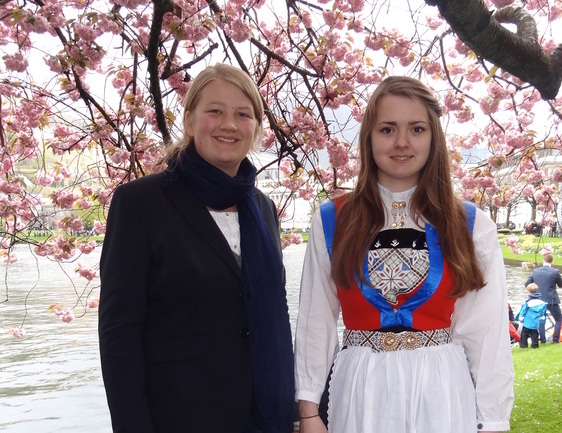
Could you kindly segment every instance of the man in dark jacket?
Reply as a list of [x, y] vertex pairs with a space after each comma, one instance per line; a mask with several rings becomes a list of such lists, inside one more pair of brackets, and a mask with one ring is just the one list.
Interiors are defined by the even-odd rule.
[[[545, 253], [543, 256], [543, 266], [539, 268], [534, 269], [532, 273], [526, 281], [525, 286], [532, 282], [538, 285], [540, 295], [542, 300], [547, 303], [548, 309], [552, 315], [555, 321], [554, 333], [553, 338], [553, 343], [559, 343], [560, 334], [562, 322], [562, 315], [560, 307], [560, 301], [556, 286], [562, 287], [562, 277], [560, 273], [557, 269], [552, 268], [553, 257], [551, 253]], [[545, 328], [544, 322], [541, 322], [539, 329], [540, 340], [543, 345], [546, 341]]]

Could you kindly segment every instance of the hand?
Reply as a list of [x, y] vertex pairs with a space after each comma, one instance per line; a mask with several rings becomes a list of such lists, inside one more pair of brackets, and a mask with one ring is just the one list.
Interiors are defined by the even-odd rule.
[[319, 411], [319, 407], [318, 404], [310, 401], [303, 400], [299, 400], [298, 404], [300, 420], [300, 426], [299, 433], [327, 433], [327, 430], [322, 420], [318, 415]]
[[299, 433], [327, 433], [327, 430], [321, 418], [319, 417], [313, 417], [315, 418], [302, 419], [300, 422], [300, 428]]

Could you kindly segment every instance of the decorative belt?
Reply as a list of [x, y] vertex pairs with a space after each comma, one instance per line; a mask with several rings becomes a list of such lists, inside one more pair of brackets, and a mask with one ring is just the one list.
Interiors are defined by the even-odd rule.
[[451, 333], [450, 328], [445, 328], [436, 330], [422, 331], [404, 331], [399, 333], [378, 331], [351, 330], [345, 329], [343, 335], [343, 346], [361, 346], [368, 347], [375, 352], [380, 352], [402, 350], [413, 350], [423, 347], [447, 344], [451, 342]]

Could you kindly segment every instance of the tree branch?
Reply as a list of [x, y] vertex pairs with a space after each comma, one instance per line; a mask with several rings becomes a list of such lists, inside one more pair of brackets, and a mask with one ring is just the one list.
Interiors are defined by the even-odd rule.
[[[530, 24], [531, 17], [520, 8], [516, 14], [498, 11], [499, 18], [490, 12], [483, 0], [424, 0], [428, 5], [437, 6], [441, 14], [462, 41], [480, 56], [522, 80], [531, 84], [540, 92], [542, 98], [546, 100], [555, 98], [562, 84], [562, 45], [560, 45], [550, 57], [544, 53], [536, 38], [536, 28], [533, 35], [532, 28], [535, 24]], [[517, 35], [503, 26], [500, 22], [515, 22], [518, 27]]]
[[164, 15], [168, 12], [173, 11], [174, 4], [172, 0], [152, 0], [154, 7], [154, 12], [150, 32], [149, 41], [146, 54], [148, 62], [148, 70], [150, 81], [150, 92], [153, 98], [157, 124], [162, 136], [164, 144], [167, 146], [171, 144], [172, 140], [164, 113], [158, 68], [159, 64], [158, 57], [158, 49], [160, 42], [160, 37]]

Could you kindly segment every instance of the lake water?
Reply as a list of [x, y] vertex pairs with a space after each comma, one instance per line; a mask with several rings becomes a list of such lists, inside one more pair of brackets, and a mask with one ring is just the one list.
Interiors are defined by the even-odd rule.
[[[43, 257], [35, 258], [26, 246], [18, 245], [16, 249], [19, 262], [9, 265], [7, 273], [5, 264], [0, 264], [0, 276], [3, 286], [0, 290], [0, 299], [4, 300], [8, 294], [10, 301], [0, 304], [0, 431], [15, 433], [111, 433], [110, 422], [100, 371], [97, 334], [97, 310], [78, 309], [77, 316], [83, 315], [67, 324], [62, 322], [48, 309], [49, 305], [58, 303], [63, 307], [72, 307], [76, 302], [78, 292], [85, 301], [90, 291], [96, 298], [99, 293], [99, 279], [84, 290], [85, 279], [76, 278], [74, 270], [79, 262], [85, 265], [95, 266], [99, 259], [99, 249], [87, 256], [80, 257], [77, 261], [61, 265]], [[298, 289], [306, 244], [288, 246], [284, 251], [284, 260], [287, 271], [287, 290], [291, 322], [294, 329], [298, 302]], [[524, 298], [523, 284], [530, 272], [519, 267], [507, 267], [509, 299], [514, 307], [518, 306]], [[20, 325], [25, 314], [24, 303], [27, 295], [28, 318], [25, 326], [27, 333], [22, 339], [16, 339], [7, 331], [11, 325]]]

